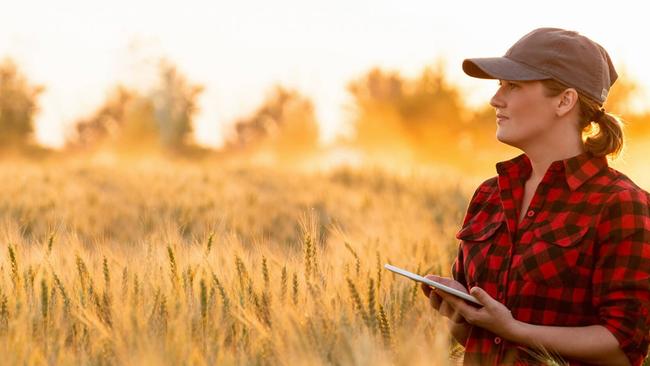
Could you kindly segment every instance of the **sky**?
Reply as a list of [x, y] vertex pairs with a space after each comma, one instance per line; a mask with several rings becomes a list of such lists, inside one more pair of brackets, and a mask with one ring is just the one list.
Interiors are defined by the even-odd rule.
[[350, 126], [345, 106], [351, 103], [345, 85], [374, 67], [400, 72], [407, 77], [416, 76], [427, 66], [445, 59], [449, 79], [461, 87], [467, 100], [474, 105], [486, 104], [496, 88], [496, 82], [469, 78], [463, 74], [460, 66], [463, 58], [500, 56], [523, 35], [538, 27], [557, 27], [579, 31], [604, 46], [617, 66], [625, 68], [624, 75], [636, 79], [644, 90], [635, 104], [637, 108], [650, 108], [650, 43], [646, 39], [650, 32], [648, 12], [641, 1], [549, 1], [539, 2], [507, 1], [410, 1], [296, 0], [254, 1], [192, 0], [176, 1], [154, 0], [97, 0], [17, 1], [2, 0], [0, 15], [0, 59], [11, 56], [31, 82], [45, 86], [36, 123], [36, 135], [39, 142], [54, 147], [61, 145], [72, 122], [93, 112], [118, 82], [142, 89], [154, 81], [153, 64], [161, 56], [173, 62], [190, 81], [205, 86], [195, 123], [196, 139], [201, 145], [220, 146], [226, 126], [237, 118], [251, 114], [276, 83], [296, 89], [314, 101], [324, 143], [330, 142]]

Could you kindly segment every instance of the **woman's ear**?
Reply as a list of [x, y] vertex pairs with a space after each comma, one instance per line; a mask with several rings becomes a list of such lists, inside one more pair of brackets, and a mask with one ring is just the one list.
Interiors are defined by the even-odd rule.
[[568, 88], [562, 92], [558, 97], [558, 101], [556, 107], [556, 113], [558, 117], [562, 117], [571, 111], [578, 102], [579, 97], [577, 91], [573, 88]]

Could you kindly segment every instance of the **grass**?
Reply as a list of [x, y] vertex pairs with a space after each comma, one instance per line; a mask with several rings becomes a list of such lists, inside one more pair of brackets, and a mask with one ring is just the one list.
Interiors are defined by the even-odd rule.
[[476, 182], [425, 175], [394, 176], [377, 170], [355, 171], [346, 169], [308, 174], [257, 168], [228, 167], [211, 164], [147, 161], [102, 163], [97, 161], [69, 160], [45, 163], [6, 164], [0, 170], [0, 352], [6, 365], [99, 365], [372, 364], [383, 365], [456, 364], [463, 350], [453, 343], [440, 316], [431, 310], [416, 284], [383, 272], [383, 263], [394, 263], [416, 271], [449, 275], [450, 261], [458, 245], [453, 237]]

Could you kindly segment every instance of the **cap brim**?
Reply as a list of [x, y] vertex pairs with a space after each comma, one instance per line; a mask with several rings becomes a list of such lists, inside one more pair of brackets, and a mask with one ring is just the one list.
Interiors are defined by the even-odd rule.
[[464, 59], [462, 66], [463, 70], [467, 75], [478, 78], [487, 79], [494, 79], [518, 81], [525, 81], [551, 79], [551, 77], [516, 61], [505, 57], [494, 57], [492, 58], [480, 58]]

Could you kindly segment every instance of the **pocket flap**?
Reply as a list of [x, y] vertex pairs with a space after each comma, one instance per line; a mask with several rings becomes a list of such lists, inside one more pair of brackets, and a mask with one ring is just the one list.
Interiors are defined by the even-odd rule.
[[466, 241], [484, 241], [493, 236], [498, 229], [500, 228], [504, 221], [504, 214], [502, 211], [491, 216], [486, 216], [479, 213], [457, 232], [456, 237], [458, 239]]
[[565, 219], [554, 219], [551, 221], [545, 222], [535, 229], [534, 232], [535, 236], [544, 241], [565, 247], [569, 247], [582, 241], [583, 237], [588, 233], [591, 227], [591, 219], [587, 220], [580, 220], [584, 223], [578, 224], [577, 221], [570, 218]]

